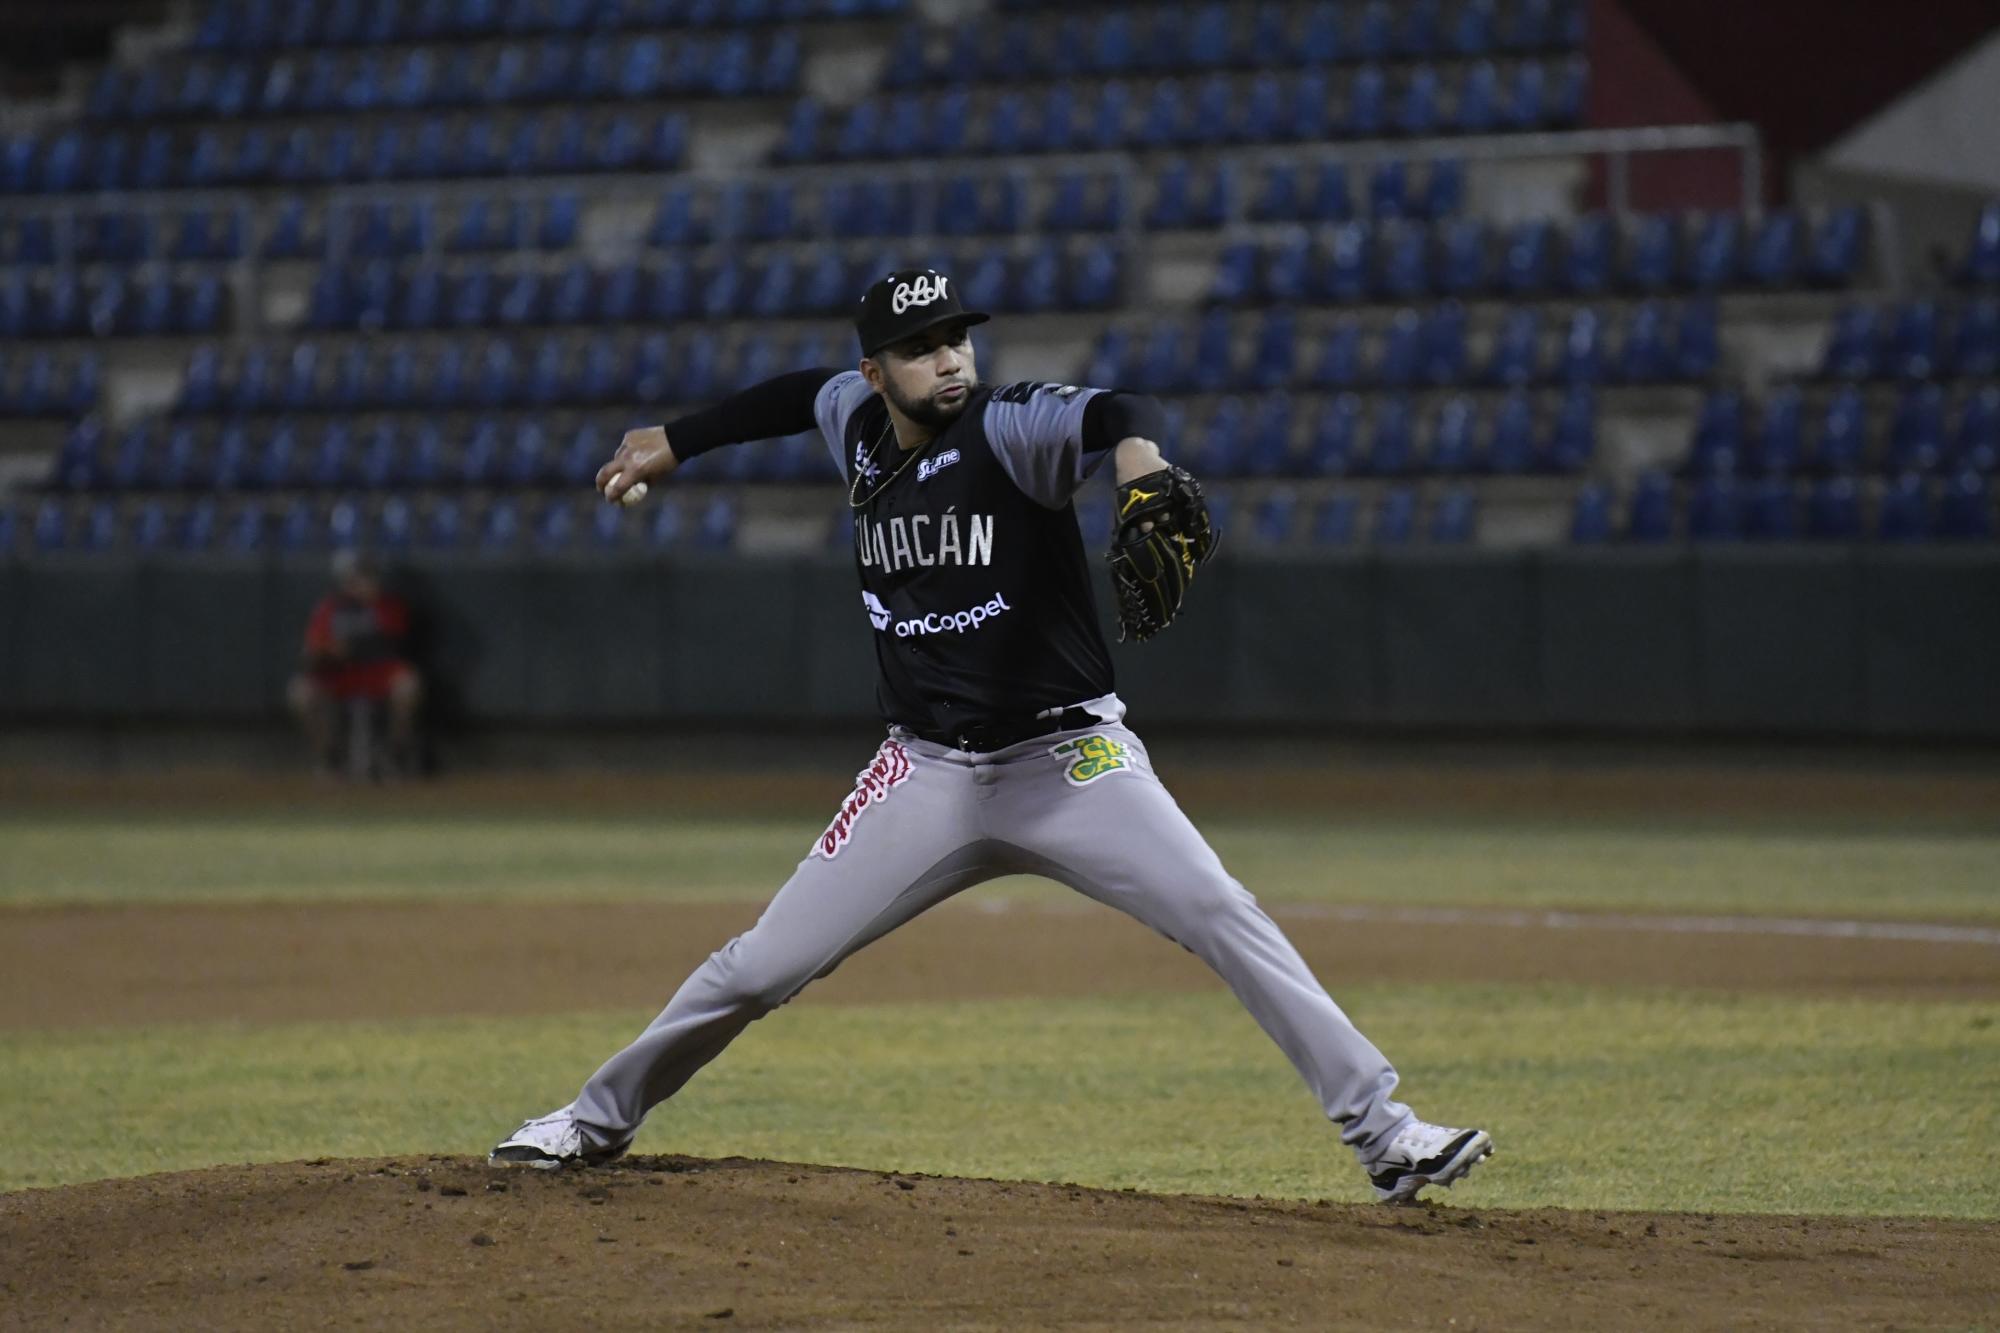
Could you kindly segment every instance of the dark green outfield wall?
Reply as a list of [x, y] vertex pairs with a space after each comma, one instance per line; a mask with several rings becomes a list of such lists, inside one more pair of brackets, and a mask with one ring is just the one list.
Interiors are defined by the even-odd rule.
[[[2000, 550], [1737, 548], [1509, 553], [1415, 551], [1327, 557], [1222, 559], [1204, 571], [1182, 624], [1154, 643], [1116, 648], [1121, 690], [1140, 725], [1219, 721], [1408, 729], [1583, 729], [1629, 733], [2000, 739]], [[450, 710], [466, 723], [716, 720], [778, 723], [872, 716], [871, 633], [846, 559], [458, 558], [424, 558], [401, 573], [426, 622], [424, 652]], [[308, 608], [325, 586], [324, 562], [67, 557], [0, 564], [0, 715], [18, 719], [260, 719], [278, 714]]]

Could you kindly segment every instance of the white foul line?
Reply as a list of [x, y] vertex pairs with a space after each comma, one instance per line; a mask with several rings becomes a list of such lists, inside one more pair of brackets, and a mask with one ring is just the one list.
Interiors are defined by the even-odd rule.
[[1514, 910], [1295, 904], [1279, 907], [1280, 914], [1340, 919], [1348, 921], [1425, 925], [1476, 925], [1563, 930], [1607, 930], [1648, 933], [1772, 935], [2000, 946], [2000, 928], [1905, 922], [1739, 916], [1678, 916]]
[[[1530, 929], [1610, 931], [1667, 934], [1769, 935], [1837, 939], [1877, 940], [2000, 947], [2000, 927], [1855, 920], [1715, 915], [1699, 916], [1577, 912], [1544, 910], [1281, 903], [1265, 905], [1274, 916], [1399, 925], [1472, 925]], [[1003, 898], [977, 899], [979, 910], [996, 913], [1026, 909], [1056, 912], [1084, 910], [1083, 905], [1027, 904]]]

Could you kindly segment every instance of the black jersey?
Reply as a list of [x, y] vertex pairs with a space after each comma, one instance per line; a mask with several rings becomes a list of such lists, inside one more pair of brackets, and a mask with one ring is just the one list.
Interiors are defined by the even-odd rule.
[[913, 451], [900, 450], [883, 401], [857, 372], [844, 372], [825, 383], [815, 402], [816, 419], [848, 481], [861, 605], [873, 629], [880, 674], [877, 702], [886, 721], [922, 732], [952, 736], [972, 727], [1009, 724], [1111, 693], [1113, 670], [1099, 624], [1087, 561], [1070, 499], [1075, 489], [1104, 460], [1107, 451], [1086, 452], [1082, 442], [1085, 405], [1097, 390], [1048, 382], [980, 388], [946, 430]]

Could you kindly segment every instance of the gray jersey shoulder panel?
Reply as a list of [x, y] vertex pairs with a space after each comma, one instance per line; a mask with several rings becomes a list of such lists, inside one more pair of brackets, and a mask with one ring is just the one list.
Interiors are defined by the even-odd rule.
[[858, 371], [846, 371], [834, 376], [823, 385], [815, 398], [814, 415], [825, 442], [843, 478], [850, 477], [850, 463], [844, 442], [847, 425], [853, 416], [875, 393]]
[[1000, 387], [985, 404], [984, 430], [995, 458], [1014, 484], [1025, 494], [1048, 509], [1064, 508], [1082, 482], [1102, 464], [1109, 451], [1085, 452], [1082, 439], [1084, 412], [1089, 400], [1104, 390], [1056, 383], [1023, 383]]

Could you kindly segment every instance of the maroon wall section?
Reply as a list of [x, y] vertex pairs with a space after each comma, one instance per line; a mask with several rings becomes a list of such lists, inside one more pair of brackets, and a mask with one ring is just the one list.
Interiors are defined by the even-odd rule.
[[[1941, 68], [2000, 26], [2000, 5], [1991, 0], [1742, 0], [1589, 0], [1592, 124], [1668, 123], [1696, 119], [1747, 121], [1757, 125], [1770, 152], [1769, 190], [1779, 189], [1791, 159], [1818, 150]], [[1657, 110], [1648, 117], [1643, 104], [1650, 97]]]
[[[1589, 0], [1587, 15], [1587, 56], [1591, 73], [1585, 122], [1594, 128], [1712, 124], [1728, 120], [1616, 0]], [[1629, 159], [1629, 205], [1644, 211], [1692, 208], [1736, 208], [1742, 206], [1740, 156], [1729, 150], [1640, 155]], [[1602, 208], [1609, 200], [1605, 163], [1593, 162], [1588, 205]]]

